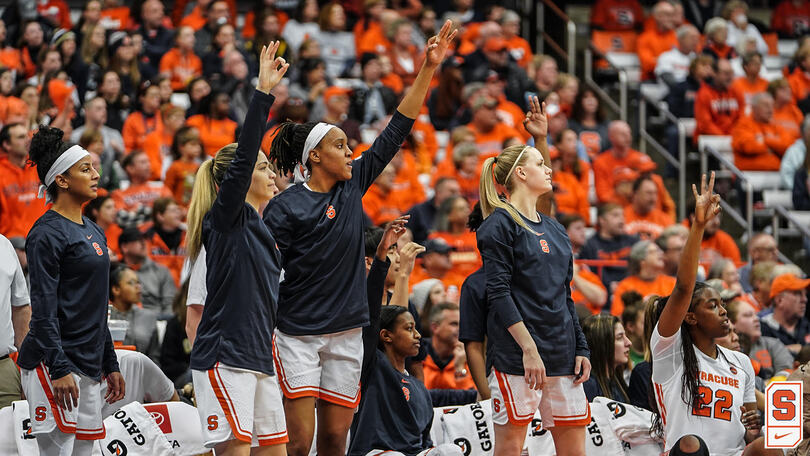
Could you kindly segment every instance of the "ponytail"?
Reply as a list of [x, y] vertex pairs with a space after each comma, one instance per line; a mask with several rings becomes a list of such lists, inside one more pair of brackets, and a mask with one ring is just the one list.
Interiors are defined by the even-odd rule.
[[213, 159], [207, 160], [199, 167], [195, 179], [187, 217], [187, 227], [188, 225], [186, 244], [189, 257], [192, 263], [196, 260], [202, 246], [202, 223], [204, 217], [212, 207], [217, 195], [218, 188], [221, 184], [227, 170], [235, 157], [237, 144], [233, 143], [222, 147]]
[[517, 224], [526, 229], [530, 229], [518, 211], [510, 204], [500, 199], [495, 184], [504, 185], [508, 191], [512, 191], [511, 177], [515, 167], [525, 164], [528, 157], [524, 151], [528, 146], [518, 144], [506, 148], [496, 157], [491, 157], [485, 160], [480, 180], [479, 188], [481, 209], [484, 220], [498, 208], [506, 210]]

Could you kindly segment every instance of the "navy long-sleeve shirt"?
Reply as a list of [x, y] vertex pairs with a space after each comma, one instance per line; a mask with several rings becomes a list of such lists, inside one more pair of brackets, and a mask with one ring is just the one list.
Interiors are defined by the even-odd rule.
[[375, 257], [367, 278], [368, 308], [371, 324], [363, 329], [364, 357], [361, 378], [361, 401], [352, 423], [348, 456], [363, 456], [373, 449], [394, 450], [412, 456], [432, 446], [430, 435], [433, 418], [433, 406], [430, 394], [421, 381], [405, 373], [397, 371], [390, 363], [385, 353], [377, 349], [380, 327], [381, 299], [384, 282], [390, 263], [379, 261]]
[[491, 339], [486, 338], [488, 322], [495, 316], [489, 312], [489, 305], [486, 293], [486, 271], [481, 267], [465, 279], [461, 287], [459, 309], [460, 307], [459, 340], [463, 342], [483, 342], [487, 340], [486, 355], [486, 370], [487, 376], [491, 370], [493, 357], [490, 352], [498, 348], [492, 346]]
[[271, 200], [264, 212], [264, 220], [274, 235], [282, 254], [285, 279], [280, 286], [278, 317], [278, 330], [291, 335], [309, 335], [328, 334], [369, 325], [365, 280], [364, 249], [364, 230], [362, 197], [380, 173], [397, 152], [415, 121], [396, 111], [388, 125], [365, 153], [353, 162], [352, 179], [338, 183], [327, 193], [314, 192], [302, 184], [292, 186]]
[[203, 313], [191, 355], [190, 368], [203, 371], [212, 368], [218, 361], [233, 367], [254, 370], [273, 376], [272, 337], [276, 319], [281, 258], [273, 235], [254, 208], [245, 202], [259, 150], [261, 140], [266, 130], [266, 119], [274, 100], [274, 96], [255, 91], [249, 107], [234, 159], [226, 172], [212, 207], [203, 219], [202, 239], [206, 252], [206, 283], [208, 292]]
[[486, 293], [494, 322], [486, 326], [490, 344], [498, 348], [490, 353], [493, 365], [498, 371], [513, 375], [523, 375], [522, 351], [507, 329], [522, 320], [533, 338], [549, 376], [574, 375], [575, 356], [589, 356], [588, 346], [578, 321], [571, 296], [570, 284], [573, 273], [573, 254], [568, 236], [562, 225], [550, 218], [541, 215], [539, 223], [524, 218], [525, 223], [533, 229], [534, 233], [518, 225], [505, 209], [497, 208], [483, 223], [476, 233], [486, 277]]
[[102, 374], [120, 371], [107, 324], [107, 312], [109, 301], [109, 259], [104, 231], [92, 221], [83, 216], [83, 224], [78, 224], [50, 209], [38, 219], [28, 234], [26, 245], [26, 253], [28, 258], [31, 289], [30, 293], [32, 314], [29, 332], [21, 345], [18, 361], [18, 366], [31, 370], [42, 361], [49, 368], [51, 379], [59, 379], [72, 372], [100, 381]]

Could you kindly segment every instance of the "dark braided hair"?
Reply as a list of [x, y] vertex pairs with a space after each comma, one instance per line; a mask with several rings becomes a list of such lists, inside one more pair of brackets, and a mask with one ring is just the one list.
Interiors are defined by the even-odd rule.
[[[39, 129], [32, 139], [29, 151], [29, 162], [35, 166], [41, 183], [45, 185], [45, 178], [48, 172], [58, 157], [68, 149], [73, 144], [61, 141], [64, 135], [63, 131], [57, 128], [52, 128], [44, 125], [40, 125]], [[55, 202], [58, 190], [56, 182], [47, 187], [47, 191]]]
[[[698, 403], [700, 398], [699, 393], [700, 382], [699, 377], [699, 365], [690, 331], [690, 326], [684, 321], [681, 325], [681, 349], [683, 356], [683, 364], [684, 368], [681, 380], [682, 388], [682, 402], [693, 409]], [[663, 437], [663, 426], [654, 393], [654, 387], [648, 391], [648, 401], [654, 414], [651, 432], [659, 437]], [[705, 282], [696, 282], [688, 311], [692, 312], [702, 296], [704, 291], [710, 288]], [[654, 311], [654, 323], [657, 324], [670, 296], [658, 298]], [[650, 360], [651, 372], [654, 372], [654, 362]]]
[[[287, 121], [283, 123], [278, 127], [276, 135], [272, 142], [269, 153], [269, 160], [275, 163], [278, 169], [284, 174], [293, 172], [301, 162], [301, 157], [306, 139], [309, 134], [318, 122], [309, 122], [302, 124]], [[311, 170], [311, 168], [308, 161], [306, 167]]]
[[[401, 315], [409, 311], [405, 307], [394, 305], [382, 306], [380, 317], [380, 331], [384, 329], [391, 331], [393, 331], [396, 322], [400, 315]], [[378, 349], [385, 351], [384, 350], [384, 344], [381, 338], [378, 339]]]

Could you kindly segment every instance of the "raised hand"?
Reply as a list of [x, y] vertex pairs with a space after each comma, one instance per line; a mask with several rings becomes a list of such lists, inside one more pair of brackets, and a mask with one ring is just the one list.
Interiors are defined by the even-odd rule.
[[257, 90], [267, 94], [279, 83], [289, 67], [289, 64], [281, 57], [274, 58], [280, 43], [279, 41], [271, 41], [269, 45], [263, 46], [260, 55], [259, 62], [260, 66], [258, 75]]
[[721, 209], [720, 204], [720, 196], [713, 193], [713, 189], [715, 181], [715, 174], [712, 170], [708, 186], [706, 183], [706, 175], [701, 175], [701, 192], [699, 194], [695, 185], [692, 185], [693, 194], [695, 199], [695, 217], [694, 222], [701, 226], [720, 213]]
[[453, 30], [451, 20], [446, 20], [439, 33], [428, 40], [426, 50], [426, 58], [425, 62], [427, 66], [437, 67], [441, 64], [445, 57], [446, 52], [450, 44], [457, 34], [457, 29]]
[[410, 275], [414, 267], [416, 258], [419, 254], [425, 251], [425, 247], [411, 241], [400, 249], [400, 275]]
[[410, 215], [403, 215], [394, 220], [387, 225], [383, 234], [381, 241], [378, 246], [376, 254], [377, 258], [384, 261], [390, 248], [396, 244], [398, 240], [406, 230], [405, 226], [410, 218]]
[[546, 137], [548, 132], [548, 119], [545, 108], [545, 101], [541, 104], [537, 96], [532, 96], [529, 101], [530, 103], [530, 111], [526, 113], [526, 117], [523, 121], [524, 128], [531, 134], [533, 138]]

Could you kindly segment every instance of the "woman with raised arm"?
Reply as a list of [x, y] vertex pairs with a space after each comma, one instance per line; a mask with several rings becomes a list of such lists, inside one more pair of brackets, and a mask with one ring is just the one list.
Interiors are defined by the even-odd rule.
[[701, 242], [706, 224], [720, 212], [720, 197], [712, 192], [716, 176], [712, 173], [707, 186], [705, 174], [701, 178], [701, 192], [693, 185], [692, 189], [695, 197], [695, 217], [680, 260], [675, 288], [670, 296], [658, 299], [656, 311], [659, 316], [651, 336], [652, 376], [654, 400], [649, 401], [657, 414], [653, 429], [665, 439], [665, 450], [684, 447], [680, 440], [693, 434], [703, 438], [711, 455], [741, 455], [747, 444], [759, 436], [761, 427], [756, 405], [754, 382], [755, 378], [751, 362], [744, 354], [717, 346], [715, 339], [727, 335], [731, 327], [725, 308], [717, 291], [696, 279]]
[[[41, 183], [39, 196], [54, 204], [35, 223], [27, 236], [26, 251], [29, 263], [31, 310], [30, 331], [22, 342], [17, 363], [21, 369], [21, 384], [28, 402], [31, 419], [31, 431], [42, 455], [89, 455], [95, 442], [106, 434], [102, 418], [103, 399], [112, 404], [124, 397], [125, 389], [107, 323], [110, 260], [104, 232], [97, 224], [82, 215], [82, 206], [97, 197], [99, 174], [94, 168], [88, 151], [79, 146], [63, 142], [63, 131], [41, 125], [31, 142], [30, 159], [36, 166]], [[102, 397], [101, 378], [106, 378], [108, 386], [106, 397]]]
[[[282, 58], [274, 58], [279, 42], [274, 42], [261, 50], [258, 83], [250, 103], [238, 144], [230, 144], [220, 149], [214, 158], [201, 165], [196, 178], [189, 211], [188, 247], [192, 261], [196, 260], [202, 245], [206, 251], [206, 284], [208, 292], [191, 354], [191, 367], [199, 414], [206, 446], [215, 449], [217, 454], [234, 455], [260, 454], [277, 456], [286, 454], [284, 443], [288, 441], [285, 419], [270, 347], [275, 326], [281, 257], [272, 234], [262, 220], [258, 210], [275, 194], [275, 175], [259, 145], [265, 133], [269, 111], [274, 99], [270, 92], [280, 81], [289, 66]], [[251, 445], [259, 446], [251, 452]]]
[[279, 371], [291, 441], [287, 449], [293, 455], [306, 456], [309, 452], [315, 429], [315, 400], [319, 400], [317, 408], [318, 434], [316, 444], [320, 456], [344, 455], [347, 435], [359, 398], [362, 357], [362, 328], [369, 325], [364, 268], [364, 234], [362, 200], [363, 195], [400, 148], [420, 111], [432, 77], [456, 34], [448, 21], [428, 43], [424, 63], [414, 83], [405, 95], [387, 127], [360, 158], [353, 160], [346, 135], [340, 128], [324, 123], [282, 124], [271, 146], [270, 155], [282, 173], [294, 172], [298, 185], [291, 186], [271, 201], [264, 213], [265, 222], [274, 234], [283, 258], [284, 280], [280, 286], [278, 324], [274, 347]]
[[[540, 409], [544, 427], [550, 430], [558, 455], [584, 456], [585, 427], [590, 421], [590, 409], [582, 385], [590, 376], [589, 351], [573, 305], [570, 288], [573, 272], [573, 254], [566, 230], [552, 218], [537, 212], [538, 200], [552, 191], [551, 171], [544, 156], [535, 147], [516, 145], [485, 161], [480, 184], [481, 208], [485, 219], [477, 231], [478, 247], [482, 255], [490, 313], [487, 326], [488, 346], [498, 348], [486, 351], [491, 355], [492, 371], [489, 376], [495, 431], [495, 453], [499, 455], [520, 455], [528, 427], [536, 410]], [[531, 101], [533, 111], [527, 114], [526, 128], [533, 124], [545, 134], [547, 129], [545, 114], [535, 96]], [[506, 201], [499, 198], [496, 185], [504, 186], [510, 195]], [[544, 137], [536, 143], [545, 150], [546, 141]]]

